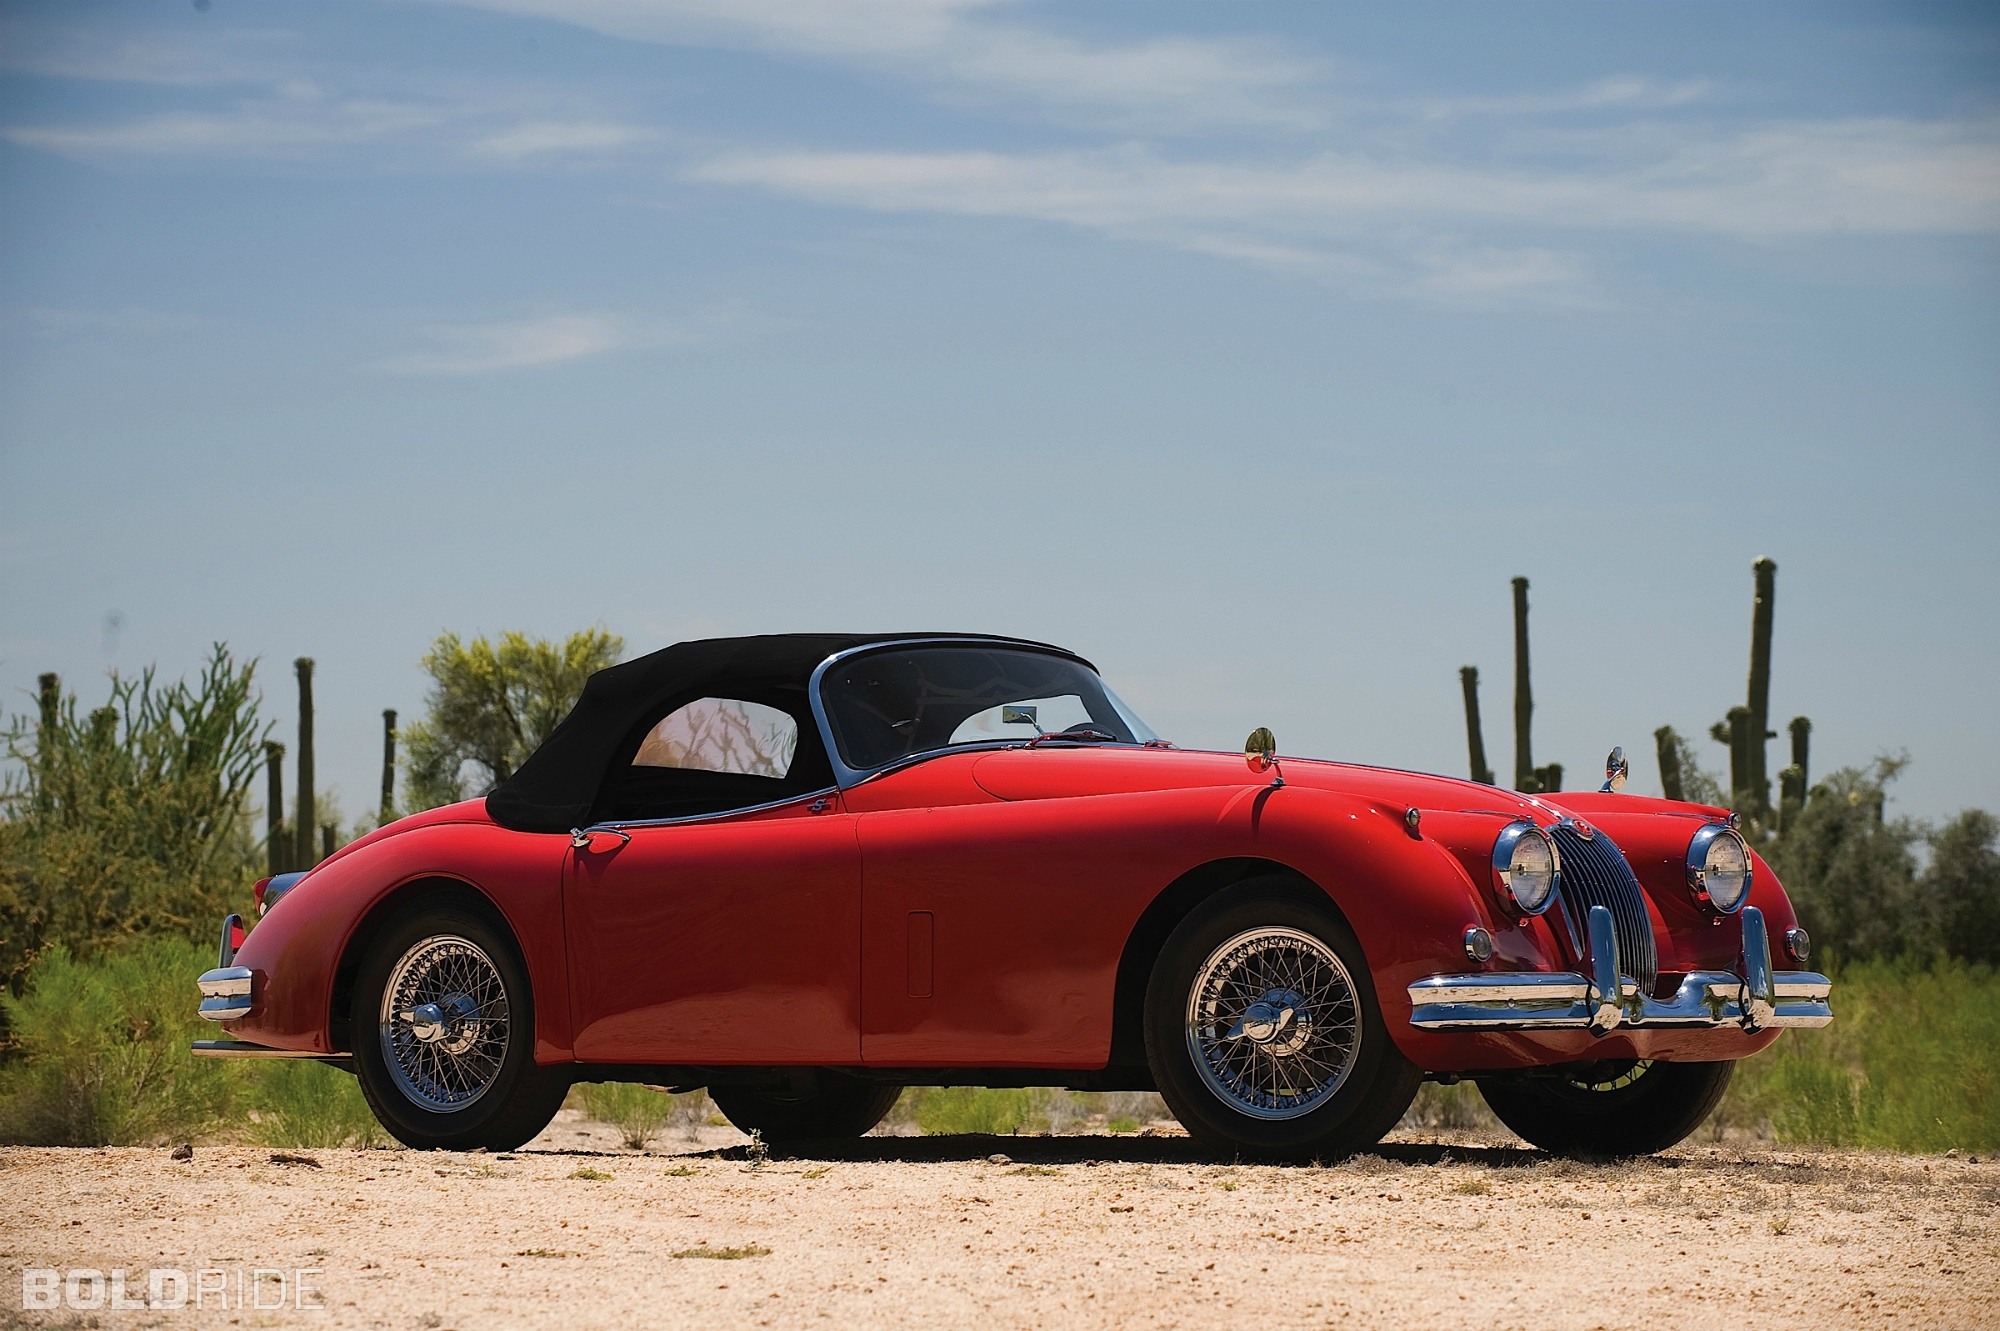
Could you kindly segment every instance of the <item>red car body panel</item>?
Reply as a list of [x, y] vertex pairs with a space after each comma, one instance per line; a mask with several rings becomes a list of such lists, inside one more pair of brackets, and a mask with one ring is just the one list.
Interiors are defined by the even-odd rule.
[[[1493, 840], [1508, 821], [1583, 817], [1623, 849], [1649, 901], [1663, 978], [1735, 966], [1742, 932], [1693, 903], [1684, 880], [1688, 838], [1723, 811], [1632, 796], [1580, 792], [1534, 797], [1448, 778], [1332, 763], [1285, 759], [1282, 788], [1234, 755], [1159, 749], [1053, 746], [944, 752], [834, 794], [728, 816], [627, 828], [632, 840], [575, 851], [566, 836], [503, 830], [475, 802], [430, 812], [375, 833], [314, 869], [254, 928], [236, 960], [257, 975], [256, 1008], [225, 1026], [235, 1038], [279, 1048], [331, 1052], [336, 965], [369, 912], [399, 888], [424, 879], [458, 880], [487, 895], [519, 938], [535, 991], [538, 1062], [1098, 1069], [1108, 1065], [1119, 963], [1143, 913], [1180, 877], [1221, 860], [1261, 860], [1317, 883], [1344, 915], [1361, 943], [1391, 1038], [1425, 1071], [1470, 1071], [1609, 1058], [1738, 1059], [1767, 1046], [1778, 1033], [1737, 1028], [1429, 1032], [1410, 1026], [1409, 984], [1434, 975], [1472, 971], [1571, 971], [1580, 963], [1559, 913], [1519, 919], [1489, 865]], [[1776, 939], [1796, 920], [1776, 877], [1759, 858], [1752, 897]], [[1467, 960], [1461, 938], [1472, 924], [1492, 932], [1495, 952], [1483, 966]]]

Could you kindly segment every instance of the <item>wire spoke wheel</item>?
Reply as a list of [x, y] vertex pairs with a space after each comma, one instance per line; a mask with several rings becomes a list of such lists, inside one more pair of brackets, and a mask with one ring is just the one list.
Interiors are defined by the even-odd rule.
[[418, 940], [405, 951], [393, 967], [383, 991], [378, 1023], [384, 1061], [397, 1087], [413, 1104], [434, 1112], [452, 1112], [473, 1104], [493, 1086], [505, 1060], [511, 1032], [509, 1003], [500, 971], [486, 951], [465, 937], [440, 934]]
[[1361, 1044], [1361, 1017], [1356, 988], [1348, 969], [1327, 943], [1299, 929], [1266, 925], [1239, 933], [1216, 948], [1197, 972], [1187, 998], [1186, 1033], [1189, 1052], [1204, 1083], [1231, 1108], [1258, 1119], [1281, 1120], [1308, 1114], [1338, 1092], [1354, 1068]]

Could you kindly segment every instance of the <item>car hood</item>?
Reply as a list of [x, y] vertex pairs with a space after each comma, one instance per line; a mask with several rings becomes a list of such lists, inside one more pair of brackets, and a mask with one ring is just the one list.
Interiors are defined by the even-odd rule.
[[[1265, 785], [1271, 774], [1252, 771], [1242, 754], [1181, 750], [1045, 746], [1034, 750], [1019, 748], [992, 753], [976, 762], [973, 779], [990, 794], [1003, 800], [1030, 800], [1216, 786]], [[1280, 767], [1287, 786], [1336, 792], [1399, 807], [1474, 812], [1529, 818], [1544, 825], [1565, 815], [1559, 804], [1500, 788], [1443, 776], [1319, 760], [1283, 758]]]

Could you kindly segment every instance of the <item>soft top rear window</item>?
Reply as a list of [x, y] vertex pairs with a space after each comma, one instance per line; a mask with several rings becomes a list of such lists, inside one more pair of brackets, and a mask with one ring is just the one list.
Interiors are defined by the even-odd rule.
[[1017, 649], [953, 646], [928, 646], [868, 653], [834, 664], [821, 681], [821, 699], [842, 757], [849, 767], [867, 771], [919, 754], [961, 744], [1030, 739], [1041, 733], [1089, 730], [1129, 744], [1156, 738], [1087, 667], [1066, 657]]

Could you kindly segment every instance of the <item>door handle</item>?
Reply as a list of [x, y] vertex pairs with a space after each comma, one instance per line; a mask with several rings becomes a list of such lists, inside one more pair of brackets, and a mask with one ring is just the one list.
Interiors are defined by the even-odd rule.
[[571, 843], [573, 848], [580, 851], [591, 851], [594, 847], [594, 838], [598, 836], [617, 836], [620, 840], [620, 848], [630, 843], [632, 837], [623, 830], [613, 827], [595, 827], [586, 829], [571, 829]]

